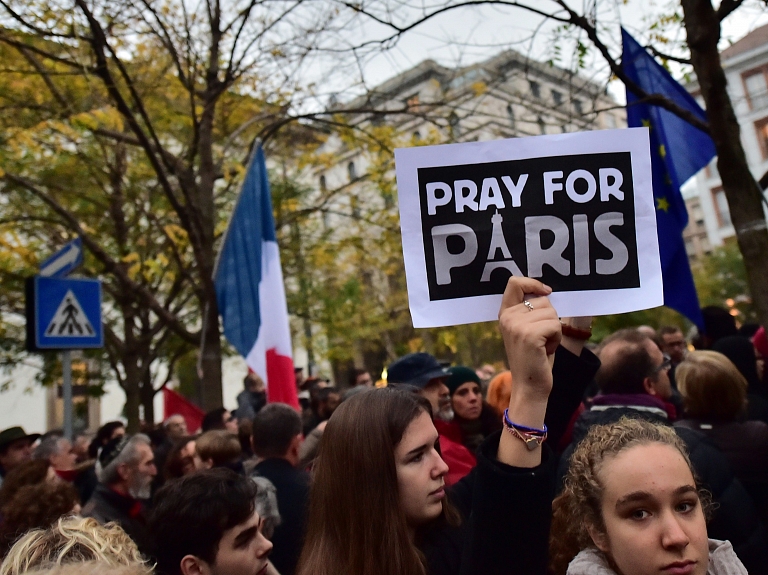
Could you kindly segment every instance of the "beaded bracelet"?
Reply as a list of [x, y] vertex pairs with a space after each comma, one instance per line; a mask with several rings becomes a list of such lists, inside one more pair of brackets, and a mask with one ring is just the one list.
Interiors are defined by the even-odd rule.
[[527, 449], [531, 451], [540, 446], [547, 439], [547, 427], [545, 424], [543, 429], [532, 428], [514, 423], [508, 418], [508, 408], [504, 412], [503, 423], [505, 428], [511, 435], [524, 442]]

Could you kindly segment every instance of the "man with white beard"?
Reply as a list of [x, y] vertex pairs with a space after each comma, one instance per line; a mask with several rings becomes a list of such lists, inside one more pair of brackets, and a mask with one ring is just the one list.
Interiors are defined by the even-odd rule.
[[99, 453], [96, 471], [100, 482], [90, 499], [82, 511], [82, 516], [94, 518], [102, 524], [112, 521], [118, 523], [128, 534], [142, 551], [148, 548], [145, 508], [145, 500], [150, 499], [152, 478], [157, 474], [150, 438], [145, 435], [138, 434], [131, 436], [117, 437], [105, 445]]

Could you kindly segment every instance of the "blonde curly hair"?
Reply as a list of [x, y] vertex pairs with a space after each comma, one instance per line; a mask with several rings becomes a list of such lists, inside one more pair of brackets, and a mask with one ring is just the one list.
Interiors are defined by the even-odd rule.
[[20, 537], [11, 548], [0, 566], [0, 575], [22, 575], [33, 569], [48, 569], [58, 565], [97, 561], [104, 567], [133, 566], [146, 567], [146, 574], [151, 573], [136, 545], [119, 525], [112, 523], [101, 525], [93, 518], [71, 517], [63, 517], [46, 529], [34, 529]]
[[[569, 467], [564, 482], [564, 491], [553, 501], [553, 513], [550, 540], [550, 574], [555, 575], [565, 575], [569, 563], [581, 550], [594, 546], [587, 529], [588, 524], [604, 534], [605, 526], [601, 512], [603, 489], [599, 475], [602, 466], [605, 461], [634, 446], [659, 443], [673, 447], [684, 457], [698, 487], [698, 482], [684, 443], [672, 427], [652, 423], [645, 420], [623, 417], [614, 424], [593, 426], [574, 451], [569, 461]], [[709, 511], [711, 498], [709, 494], [699, 489], [701, 504], [706, 516]]]

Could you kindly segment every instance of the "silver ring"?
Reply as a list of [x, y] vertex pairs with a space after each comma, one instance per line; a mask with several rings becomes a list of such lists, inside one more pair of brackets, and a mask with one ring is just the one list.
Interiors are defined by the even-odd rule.
[[522, 302], [530, 311], [534, 311], [534, 308], [532, 304], [527, 300], [523, 300], [523, 302]]

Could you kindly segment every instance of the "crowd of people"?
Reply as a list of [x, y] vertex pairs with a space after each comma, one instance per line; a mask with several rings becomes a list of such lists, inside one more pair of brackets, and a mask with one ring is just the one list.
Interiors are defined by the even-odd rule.
[[386, 382], [376, 382], [364, 368], [353, 372], [346, 390], [296, 371], [301, 410], [268, 401], [263, 380], [249, 373], [234, 412], [221, 407], [206, 414], [200, 430], [190, 430], [180, 414], [140, 433], [128, 434], [121, 421], [104, 424], [93, 437], [79, 435], [71, 441], [55, 430], [39, 436], [14, 427], [0, 431], [0, 575], [31, 573], [111, 573], [173, 575], [423, 575], [462, 574], [643, 575], [768, 574], [768, 378], [764, 368], [768, 339], [760, 326], [737, 326], [726, 310], [704, 308], [706, 330], [687, 341], [679, 327], [621, 329], [595, 346], [589, 343], [591, 318], [559, 318], [547, 299], [550, 289], [533, 279], [511, 278], [498, 317], [509, 369], [496, 374], [494, 367], [450, 366], [425, 353], [409, 353], [388, 365]]

